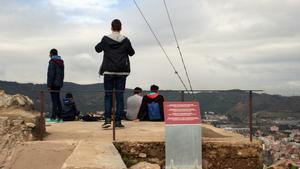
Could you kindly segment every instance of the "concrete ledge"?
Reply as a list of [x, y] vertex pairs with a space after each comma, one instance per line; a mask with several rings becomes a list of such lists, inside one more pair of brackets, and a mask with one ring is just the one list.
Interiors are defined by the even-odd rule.
[[62, 169], [125, 169], [127, 168], [120, 156], [118, 152], [112, 143], [101, 142], [97, 142], [81, 141], [77, 146], [74, 151], [65, 162], [62, 167]]
[[27, 142], [23, 144], [18, 145], [12, 156], [12, 158], [9, 162], [7, 166], [7, 168], [12, 169], [60, 169], [62, 165], [63, 165], [65, 161], [72, 153], [77, 143], [73, 141], [45, 141], [43, 142], [37, 141], [33, 142]]

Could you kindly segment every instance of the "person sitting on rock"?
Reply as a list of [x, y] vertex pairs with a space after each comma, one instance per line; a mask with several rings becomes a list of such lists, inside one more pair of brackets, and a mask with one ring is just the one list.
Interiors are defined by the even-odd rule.
[[78, 117], [80, 113], [77, 109], [74, 101], [73, 96], [71, 93], [67, 93], [63, 99], [63, 110], [62, 117], [64, 121], [73, 121], [78, 118]]
[[138, 119], [135, 121], [164, 121], [164, 113], [163, 106], [164, 98], [163, 96], [158, 94], [159, 87], [156, 85], [152, 85], [150, 88], [150, 93], [144, 96], [142, 102], [138, 115]]

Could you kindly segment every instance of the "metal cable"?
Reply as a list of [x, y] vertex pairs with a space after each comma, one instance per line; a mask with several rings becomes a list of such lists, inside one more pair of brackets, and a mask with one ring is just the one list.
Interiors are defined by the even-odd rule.
[[144, 20], [148, 26], [148, 27], [155, 38], [158, 44], [162, 50], [165, 56], [167, 57], [168, 61], [172, 67], [174, 71], [174, 72], [178, 77], [180, 80], [180, 81], [184, 87], [187, 92], [189, 93], [189, 91], [184, 82], [182, 78], [176, 69], [174, 65], [170, 59], [170, 58], [166, 52], [164, 48], [158, 38], [151, 26], [144, 15], [136, 1], [137, 0], [133, 0], [133, 1], [135, 5], [139, 11]]
[[170, 25], [172, 29], [173, 35], [176, 42], [177, 48], [180, 55], [181, 59], [185, 72], [186, 76], [188, 80], [189, 86], [192, 94], [194, 94], [192, 86], [188, 72], [185, 64], [184, 60], [179, 44], [176, 33], [175, 32], [174, 26], [173, 25], [172, 20], [170, 16], [166, 1], [164, 0], [163, 0], [164, 6], [166, 10], [167, 15], [169, 20]]

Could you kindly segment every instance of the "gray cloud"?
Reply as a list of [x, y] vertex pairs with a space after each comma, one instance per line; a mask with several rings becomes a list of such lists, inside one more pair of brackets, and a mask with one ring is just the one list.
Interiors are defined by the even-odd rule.
[[[296, 0], [277, 1], [269, 0], [264, 1], [256, 0], [250, 1], [230, 0], [226, 1], [212, 0], [201, 1], [197, 0], [184, 1], [176, 0], [167, 0], [169, 9], [188, 68], [195, 89], [204, 89], [259, 88], [271, 93], [278, 93], [288, 95], [300, 94], [300, 84], [299, 80], [300, 64], [299, 54], [300, 40], [300, 25], [297, 18], [300, 14], [300, 2]], [[48, 50], [54, 47], [58, 48], [66, 64], [66, 80], [81, 83], [93, 83], [102, 81], [97, 75], [103, 54], [94, 53], [94, 47], [103, 35], [110, 33], [110, 21], [115, 18], [120, 18], [123, 23], [123, 33], [129, 37], [136, 50], [136, 55], [131, 58], [132, 73], [128, 78], [128, 87], [140, 86], [147, 89], [150, 84], [156, 83], [164, 89], [179, 89], [183, 88], [134, 5], [131, 0], [123, 1], [111, 1], [107, 0], [95, 1], [80, 1], [81, 5], [64, 0], [54, 1], [50, 0], [40, 1], [18, 1], [2, 0], [0, 8], [0, 38], [0, 79], [25, 82], [45, 82], [46, 70], [48, 62]], [[138, 2], [182, 76], [184, 73], [163, 5], [161, 0], [147, 1], [138, 0]]]

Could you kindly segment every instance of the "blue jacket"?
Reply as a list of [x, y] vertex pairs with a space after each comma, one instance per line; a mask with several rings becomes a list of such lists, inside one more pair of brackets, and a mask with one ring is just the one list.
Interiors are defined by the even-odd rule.
[[49, 62], [47, 77], [47, 87], [52, 88], [62, 88], [63, 84], [64, 76], [64, 63], [60, 56], [52, 56]]

